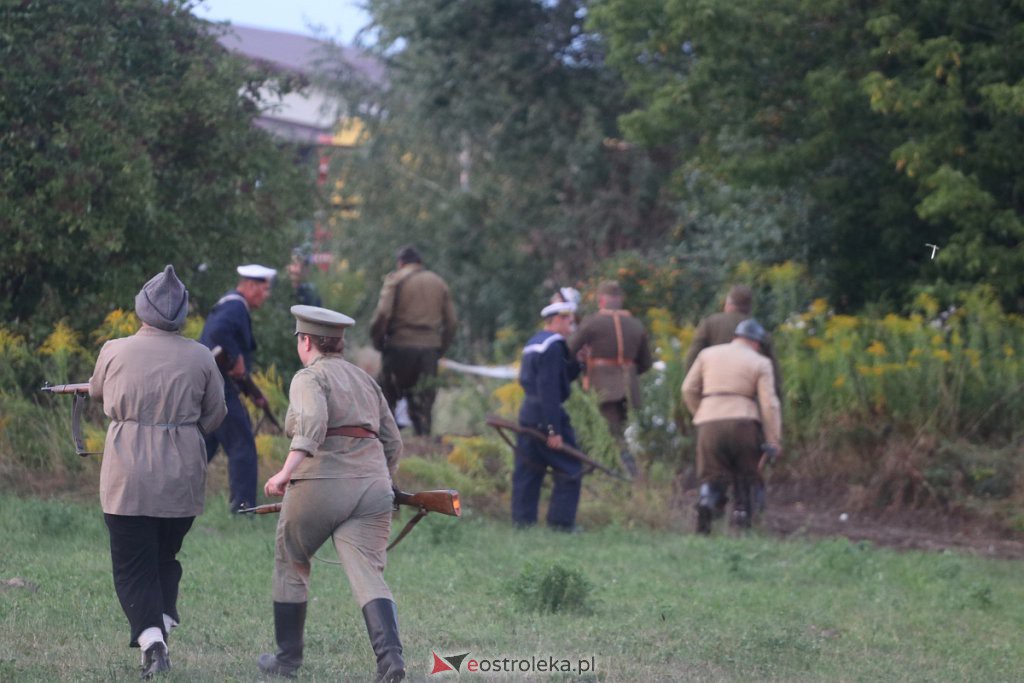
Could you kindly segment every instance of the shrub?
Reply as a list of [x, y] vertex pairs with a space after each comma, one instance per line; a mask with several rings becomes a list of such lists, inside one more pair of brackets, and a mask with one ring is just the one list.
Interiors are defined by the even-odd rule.
[[555, 613], [566, 612], [587, 613], [591, 611], [591, 596], [593, 585], [581, 570], [558, 563], [548, 564], [530, 563], [510, 582], [509, 591], [513, 597], [518, 608], [524, 612]]

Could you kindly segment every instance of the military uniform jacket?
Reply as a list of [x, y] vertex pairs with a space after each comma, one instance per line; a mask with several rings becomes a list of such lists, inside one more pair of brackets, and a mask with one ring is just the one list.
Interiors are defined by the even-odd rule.
[[550, 428], [565, 436], [563, 431], [569, 424], [569, 419], [561, 405], [570, 396], [571, 382], [580, 374], [580, 364], [571, 357], [564, 338], [559, 334], [548, 331], [540, 331], [530, 338], [523, 350], [519, 381], [525, 392], [525, 397], [519, 413], [519, 423], [547, 433]]
[[749, 419], [761, 422], [767, 443], [781, 444], [781, 417], [778, 397], [775, 390], [773, 372], [770, 360], [738, 339], [730, 343], [712, 346], [701, 351], [686, 376], [682, 386], [683, 397], [696, 425], [720, 420]]
[[[642, 324], [627, 311], [603, 309], [586, 317], [569, 342], [569, 351], [574, 356], [585, 344], [591, 347], [591, 356], [588, 362], [587, 375], [589, 386], [596, 391], [600, 403], [617, 401], [627, 398], [633, 407], [640, 407], [638, 375], [650, 369], [652, 362], [646, 333]], [[616, 317], [618, 318], [621, 335], [616, 331]]]
[[[347, 361], [339, 354], [324, 354], [294, 375], [289, 392], [290, 403], [285, 420], [285, 432], [291, 439], [290, 450], [303, 450], [313, 456], [304, 459], [294, 471], [292, 479], [392, 477], [397, 467], [403, 448], [399, 431], [379, 385], [365, 372]], [[374, 431], [380, 438], [358, 438], [346, 436], [326, 436], [327, 428], [354, 426]]]
[[[744, 320], [749, 319], [750, 315], [737, 312], [720, 312], [707, 317], [700, 322], [687, 353], [684, 366], [687, 371], [691, 368], [699, 352], [710, 346], [729, 343], [734, 339], [736, 327]], [[762, 354], [769, 359], [772, 365], [776, 387], [776, 393], [781, 403], [782, 397], [782, 378], [777, 360], [774, 354], [771, 338], [769, 336], [761, 345]]]
[[[247, 372], [253, 369], [253, 353], [257, 346], [253, 333], [248, 304], [238, 291], [234, 290], [221, 298], [211, 311], [206, 321], [199, 341], [211, 349], [219, 345], [227, 356], [229, 363], [228, 367], [232, 367], [239, 356], [244, 357]], [[225, 382], [228, 396], [237, 395], [238, 390], [234, 382]]]
[[100, 502], [105, 514], [162, 517], [189, 517], [202, 514], [204, 502], [207, 462], [203, 436], [219, 426], [227, 412], [222, 377], [210, 352], [200, 344], [177, 333], [146, 326], [130, 337], [108, 341], [101, 349], [89, 385], [90, 396], [103, 401], [104, 414], [111, 420], [106, 434], [100, 479]]
[[424, 268], [422, 264], [408, 264], [386, 276], [371, 324], [371, 335], [376, 349], [381, 350], [387, 347], [407, 347], [438, 348], [443, 355], [453, 340], [457, 321], [448, 286], [440, 276]]

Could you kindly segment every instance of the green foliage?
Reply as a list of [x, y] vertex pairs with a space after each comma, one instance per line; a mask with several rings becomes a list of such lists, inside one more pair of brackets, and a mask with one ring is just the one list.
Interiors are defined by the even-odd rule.
[[928, 320], [924, 315], [939, 308], [928, 295], [921, 295], [909, 316], [849, 316], [833, 314], [824, 300], [816, 300], [807, 312], [779, 327], [774, 338], [785, 384], [787, 433], [798, 439], [837, 424], [868, 423], [883, 420], [900, 429], [930, 431], [952, 437], [962, 434], [1005, 440], [1017, 434], [1024, 415], [1024, 370], [1017, 350], [1024, 347], [1024, 321], [1019, 316], [1003, 314], [990, 288], [979, 288], [966, 293], [960, 306], [944, 319]]
[[[590, 25], [607, 39], [610, 63], [619, 69], [640, 105], [619, 120], [629, 140], [675, 151], [675, 189], [682, 200], [683, 238], [697, 237], [696, 265], [714, 264], [716, 251], [730, 267], [747, 250], [771, 256], [783, 251], [814, 269], [841, 310], [857, 309], [869, 302], [900, 300], [913, 285], [948, 283], [959, 289], [991, 281], [1005, 306], [1019, 311], [1024, 293], [1021, 214], [1018, 197], [1021, 82], [1024, 72], [1021, 7], [1013, 3], [921, 3], [898, 0], [864, 4], [752, 0], [724, 4], [705, 0], [671, 2], [603, 0], [590, 13]], [[933, 263], [925, 242], [943, 247]]]
[[342, 68], [325, 75], [367, 125], [367, 140], [361, 151], [341, 163], [346, 200], [359, 201], [359, 218], [345, 221], [337, 249], [366, 266], [371, 282], [391, 266], [393, 249], [403, 242], [416, 242], [423, 249], [426, 263], [450, 280], [460, 316], [460, 343], [491, 340], [504, 326], [529, 327], [554, 285], [574, 283], [586, 276], [591, 263], [624, 248], [659, 248], [671, 218], [659, 193], [664, 175], [653, 155], [618, 144], [615, 117], [624, 111], [622, 81], [604, 65], [602, 40], [582, 27], [588, 4], [579, 0], [511, 2], [492, 0], [453, 3], [442, 0], [374, 0], [367, 3], [376, 40], [373, 50], [389, 68], [381, 84], [357, 82]]
[[266, 73], [258, 73], [224, 52], [210, 27], [192, 16], [188, 0], [99, 0], [73, 3], [4, 3], [0, 9], [4, 65], [0, 78], [0, 228], [5, 244], [0, 263], [0, 320], [16, 321], [32, 339], [66, 315], [77, 329], [93, 328], [112, 308], [127, 307], [143, 282], [168, 263], [174, 263], [200, 309], [211, 304], [234, 278], [234, 266], [245, 261], [272, 260], [290, 243], [291, 222], [306, 209], [311, 193], [294, 160], [251, 121], [266, 104], [260, 88], [274, 88]]
[[596, 393], [583, 391], [575, 386], [564, 406], [574, 429], [579, 447], [593, 459], [614, 471], [621, 470], [619, 448], [608, 427], [607, 422], [599, 412], [599, 405]]
[[519, 609], [526, 612], [536, 612], [554, 614], [563, 612], [578, 613], [588, 613], [592, 611], [591, 607], [593, 584], [580, 569], [559, 563], [544, 564], [530, 563], [509, 583], [509, 592], [513, 597]]

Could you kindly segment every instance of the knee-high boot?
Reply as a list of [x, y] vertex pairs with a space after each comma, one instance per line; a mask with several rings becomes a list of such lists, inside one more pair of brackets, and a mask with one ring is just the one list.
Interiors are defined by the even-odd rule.
[[290, 678], [294, 677], [303, 660], [304, 630], [307, 608], [307, 603], [284, 603], [274, 602], [275, 637], [279, 649], [276, 654], [262, 653], [258, 660], [258, 666], [263, 672]]
[[397, 621], [397, 609], [394, 602], [385, 598], [378, 598], [367, 603], [362, 609], [371, 645], [377, 660], [377, 680], [391, 683], [402, 680], [405, 676], [405, 669]]

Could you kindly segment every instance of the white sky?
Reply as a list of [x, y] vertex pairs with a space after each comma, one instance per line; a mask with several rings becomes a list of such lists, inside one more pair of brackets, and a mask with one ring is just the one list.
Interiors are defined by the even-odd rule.
[[359, 8], [360, 0], [203, 0], [193, 11], [195, 15], [213, 21], [229, 21], [233, 24], [316, 36], [316, 27], [326, 28], [326, 34], [344, 44], [350, 44], [357, 31], [369, 22], [368, 15]]

